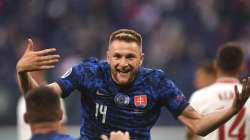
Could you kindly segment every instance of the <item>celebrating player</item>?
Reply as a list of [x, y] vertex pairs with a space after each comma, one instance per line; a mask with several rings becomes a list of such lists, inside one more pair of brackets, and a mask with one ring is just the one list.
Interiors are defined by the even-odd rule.
[[[162, 70], [145, 68], [141, 66], [143, 62], [144, 56], [142, 49], [142, 39], [140, 34], [132, 30], [125, 29], [121, 29], [112, 33], [110, 37], [107, 53], [107, 61], [94, 58], [87, 59], [70, 69], [59, 79], [55, 82], [47, 86], [63, 97], [68, 97], [73, 90], [80, 90], [81, 96], [82, 123], [80, 132], [81, 134], [81, 139], [87, 140], [94, 139], [100, 139], [100, 134], [107, 134], [114, 130], [129, 131], [131, 139], [146, 140], [150, 139], [150, 131], [160, 114], [161, 107], [167, 107], [173, 116], [177, 118], [189, 128], [194, 133], [204, 136], [211, 132], [228, 120], [240, 110], [250, 96], [250, 78], [244, 82], [244, 87], [240, 94], [236, 85], [235, 92], [236, 97], [232, 105], [228, 108], [224, 109], [205, 115], [198, 113], [190, 106], [180, 90], [175, 85], [172, 81], [167, 78]], [[29, 39], [26, 51], [17, 64], [17, 76], [20, 89], [23, 94], [28, 90], [33, 88], [39, 86], [29, 73], [31, 71], [41, 70], [53, 68], [59, 57], [58, 55], [50, 54], [56, 50], [54, 48], [40, 51], [32, 51], [33, 41]]]

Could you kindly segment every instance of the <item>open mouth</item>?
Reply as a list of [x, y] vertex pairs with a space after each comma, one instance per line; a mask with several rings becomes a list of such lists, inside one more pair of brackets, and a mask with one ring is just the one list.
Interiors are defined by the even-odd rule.
[[128, 73], [133, 69], [129, 67], [125, 67], [123, 68], [116, 68], [116, 71], [119, 73], [124, 73], [124, 74]]

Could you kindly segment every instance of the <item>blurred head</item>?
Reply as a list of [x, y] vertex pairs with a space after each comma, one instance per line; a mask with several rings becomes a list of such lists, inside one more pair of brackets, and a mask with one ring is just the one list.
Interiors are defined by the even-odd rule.
[[196, 89], [198, 89], [208, 86], [213, 83], [215, 82], [216, 78], [216, 72], [214, 66], [213, 68], [213, 63], [204, 63], [198, 67], [195, 73], [195, 79], [194, 84]]
[[216, 62], [216, 68], [220, 71], [227, 75], [231, 75], [233, 76], [238, 75], [241, 71], [243, 67], [243, 62], [244, 56], [242, 48], [241, 49], [240, 44], [232, 42], [230, 42], [221, 46], [217, 53]]
[[58, 121], [59, 122], [62, 118], [62, 111], [60, 105], [60, 99], [58, 95], [49, 88], [47, 87], [40, 87], [30, 90], [25, 96], [26, 104], [26, 108], [27, 110], [24, 116], [25, 122], [31, 124], [45, 123], [50, 122], [54, 122]]
[[109, 43], [109, 47], [107, 53], [107, 60], [110, 65], [112, 78], [117, 84], [122, 85], [126, 85], [132, 82], [134, 79], [139, 68], [142, 64], [144, 56], [142, 52], [142, 39], [140, 34], [132, 30], [126, 29], [121, 29], [112, 33], [110, 37]]

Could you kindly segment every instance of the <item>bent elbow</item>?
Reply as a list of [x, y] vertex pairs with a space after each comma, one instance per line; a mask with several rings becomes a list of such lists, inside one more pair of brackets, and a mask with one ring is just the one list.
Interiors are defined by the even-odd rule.
[[209, 134], [209, 132], [205, 131], [197, 126], [192, 126], [194, 127], [190, 128], [191, 132], [193, 132], [195, 134], [203, 137]]
[[203, 137], [208, 135], [208, 133], [204, 132], [199, 132], [199, 130], [196, 134]]

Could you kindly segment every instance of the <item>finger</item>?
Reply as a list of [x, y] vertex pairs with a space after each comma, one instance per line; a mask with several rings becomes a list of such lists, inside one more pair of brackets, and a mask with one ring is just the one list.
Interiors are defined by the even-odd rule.
[[235, 97], [238, 101], [239, 97], [239, 93], [237, 85], [234, 86], [235, 93]]
[[37, 55], [41, 56], [51, 53], [55, 52], [57, 50], [54, 48], [50, 48], [48, 49], [47, 49], [35, 52]]
[[30, 51], [34, 50], [33, 49], [33, 43], [32, 39], [29, 38], [27, 42], [27, 46], [25, 52]]
[[61, 55], [45, 55], [47, 56], [42, 56], [37, 59], [37, 61], [45, 61], [57, 59], [59, 60], [60, 56]]
[[118, 134], [123, 134], [123, 132], [119, 130], [120, 131], [115, 132]]
[[129, 140], [130, 138], [129, 132], [126, 131], [125, 133], [125, 137]]
[[247, 84], [247, 80], [245, 79], [243, 79], [243, 83], [241, 95], [240, 94], [241, 100], [243, 98], [246, 93]]
[[31, 69], [27, 70], [28, 72], [37, 71], [46, 70], [51, 69], [55, 67], [54, 65], [46, 65], [42, 66], [37, 66]]
[[43, 61], [38, 63], [38, 66], [49, 65], [54, 65], [60, 60], [58, 59], [50, 59], [52, 60]]
[[250, 96], [250, 77], [246, 78], [248, 79], [247, 82], [247, 87], [246, 98], [249, 98]]
[[56, 67], [53, 65], [44, 65], [46, 66], [41, 66], [40, 65], [39, 70], [46, 70], [51, 69]]
[[108, 137], [105, 135], [101, 135], [101, 139], [104, 140], [108, 140]]
[[112, 131], [110, 134], [110, 140], [115, 140], [117, 136], [117, 132]]
[[244, 95], [243, 93], [243, 98], [246, 99], [248, 94], [249, 86], [248, 85], [250, 81], [249, 82], [248, 78], [246, 78], [245, 85], [246, 85]]

